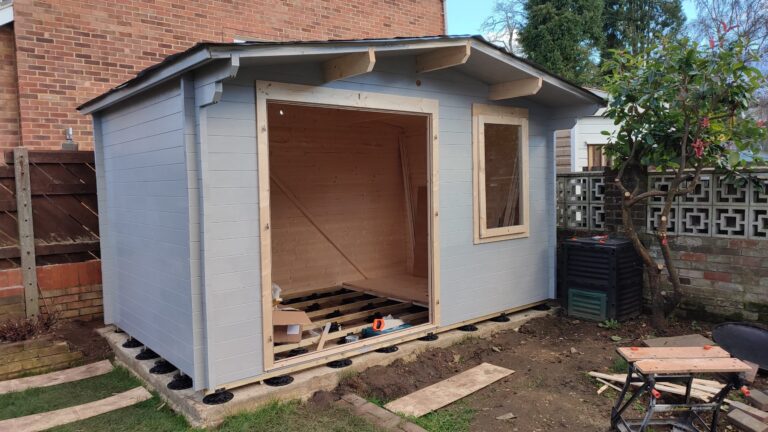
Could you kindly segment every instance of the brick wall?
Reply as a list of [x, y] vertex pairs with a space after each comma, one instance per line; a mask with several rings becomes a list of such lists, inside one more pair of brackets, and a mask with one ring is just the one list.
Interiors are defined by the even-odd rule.
[[[58, 311], [60, 318], [69, 319], [91, 320], [103, 316], [101, 275], [99, 259], [85, 262], [41, 266], [37, 268], [38, 285], [40, 292], [40, 303], [41, 314], [50, 311]], [[0, 320], [12, 317], [20, 317], [25, 315], [23, 288], [20, 268], [0, 271]]]
[[[704, 320], [738, 320], [756, 321], [768, 324], [768, 240], [743, 240], [720, 238], [680, 236], [670, 240], [673, 257], [679, 269], [684, 296], [683, 303], [680, 309], [688, 318]], [[653, 252], [657, 261], [663, 262], [659, 248], [653, 248]]]
[[13, 343], [0, 343], [0, 380], [4, 380], [62, 369], [75, 365], [80, 362], [83, 357], [83, 353], [74, 349], [65, 341], [58, 341], [49, 336], [44, 336], [36, 339]]
[[0, 148], [6, 148], [18, 146], [19, 142], [19, 124], [18, 87], [16, 77], [16, 59], [15, 55], [13, 27], [9, 26], [0, 27]]
[[[14, 5], [22, 144], [29, 147], [60, 148], [64, 127], [73, 127], [76, 141], [84, 148], [91, 148], [90, 119], [77, 113], [75, 107], [133, 76], [138, 71], [161, 60], [168, 55], [185, 49], [200, 41], [230, 41], [234, 38], [269, 40], [314, 40], [431, 35], [445, 34], [442, 0], [213, 0], [203, 2], [173, 0], [15, 0]], [[0, 136], [0, 146], [12, 146], [16, 141], [6, 142]]]

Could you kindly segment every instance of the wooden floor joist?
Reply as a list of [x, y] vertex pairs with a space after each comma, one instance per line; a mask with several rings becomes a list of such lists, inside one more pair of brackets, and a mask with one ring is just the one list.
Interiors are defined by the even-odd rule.
[[76, 406], [17, 418], [0, 421], [0, 430], [4, 431], [25, 432], [36, 432], [46, 430], [58, 426], [82, 420], [112, 411], [133, 405], [151, 398], [153, 396], [143, 387], [138, 387], [133, 389], [107, 398]]
[[310, 325], [304, 327], [305, 331], [323, 328], [327, 323], [334, 322], [342, 324], [348, 322], [364, 319], [374, 314], [379, 313], [383, 315], [394, 313], [398, 311], [402, 311], [411, 307], [411, 304], [403, 303], [397, 303], [383, 306], [380, 306], [370, 310], [363, 311], [346, 314], [338, 317], [324, 319], [317, 321], [315, 321]]
[[[292, 344], [280, 345], [275, 347], [274, 350], [275, 354], [286, 352], [296, 348], [306, 347], [314, 345], [318, 343], [320, 339], [320, 336], [315, 336], [313, 337], [305, 338], [300, 342]], [[371, 326], [369, 322], [352, 327], [348, 327], [338, 331], [329, 333], [325, 340], [326, 343], [344, 337], [350, 333], [357, 333]], [[428, 318], [429, 314], [428, 311], [423, 311], [399, 317], [406, 322], [414, 322], [423, 319]]]
[[319, 317], [323, 317], [329, 314], [337, 311], [339, 312], [358, 311], [369, 304], [375, 305], [389, 301], [387, 298], [369, 298], [367, 299], [359, 300], [345, 304], [331, 305], [325, 308], [310, 312], [307, 312], [307, 316], [311, 319]]
[[293, 303], [286, 303], [285, 306], [294, 308], [299, 309], [303, 309], [316, 303], [322, 307], [331, 304], [341, 303], [342, 300], [349, 298], [361, 297], [366, 294], [354, 291], [353, 291], [333, 296], [323, 297], [315, 299], [302, 301]]
[[108, 373], [113, 370], [112, 364], [107, 360], [102, 361], [68, 369], [35, 376], [21, 378], [0, 382], [0, 394], [21, 391], [32, 388], [46, 387], [76, 381]]

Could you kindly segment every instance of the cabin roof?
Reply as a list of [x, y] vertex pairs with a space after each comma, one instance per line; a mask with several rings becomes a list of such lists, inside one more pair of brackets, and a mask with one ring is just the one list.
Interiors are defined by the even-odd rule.
[[424, 54], [431, 51], [454, 46], [469, 45], [469, 54], [464, 63], [453, 66], [456, 70], [491, 85], [529, 78], [542, 78], [541, 89], [530, 99], [547, 106], [567, 106], [587, 104], [605, 104], [604, 99], [595, 93], [546, 70], [533, 62], [510, 53], [479, 36], [451, 36], [404, 37], [384, 39], [359, 39], [347, 40], [274, 42], [254, 41], [226, 43], [207, 42], [199, 43], [184, 51], [169, 56], [160, 62], [141, 71], [133, 78], [86, 102], [77, 108], [83, 114], [97, 112], [131, 96], [145, 91], [161, 83], [201, 67], [212, 62], [236, 58], [240, 65], [245, 67], [272, 64], [287, 64], [310, 61], [323, 62], [343, 55], [373, 49], [377, 58]]

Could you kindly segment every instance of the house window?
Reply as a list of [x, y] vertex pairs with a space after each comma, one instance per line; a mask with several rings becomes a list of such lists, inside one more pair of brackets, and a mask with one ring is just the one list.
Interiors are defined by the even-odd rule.
[[475, 104], [473, 108], [473, 136], [474, 174], [475, 242], [480, 243], [524, 237], [528, 237], [529, 227], [528, 161], [528, 129], [527, 110], [516, 108]]
[[587, 157], [588, 155], [587, 164], [587, 171], [599, 170], [604, 168], [610, 165], [609, 159], [604, 152], [605, 144], [587, 144]]

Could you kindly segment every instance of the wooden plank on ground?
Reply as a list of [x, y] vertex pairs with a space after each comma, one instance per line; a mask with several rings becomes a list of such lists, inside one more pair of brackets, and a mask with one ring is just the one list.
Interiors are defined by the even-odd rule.
[[419, 390], [385, 405], [390, 411], [412, 416], [419, 417], [454, 402], [491, 384], [515, 372], [514, 371], [487, 363], [482, 364], [445, 380]]
[[151, 398], [153, 396], [143, 387], [138, 387], [133, 389], [107, 398], [76, 406], [17, 418], [0, 421], [0, 430], [19, 432], [38, 432], [58, 426], [82, 420], [122, 408], [127, 407]]
[[641, 360], [635, 363], [636, 368], [642, 373], [647, 374], [651, 373], [660, 374], [697, 373], [736, 373], [749, 371], [750, 367], [738, 359], [732, 358], [708, 358], [706, 359], [659, 359]]
[[642, 342], [649, 347], [700, 347], [706, 345], [714, 345], [713, 341], [699, 334], [690, 334], [681, 336], [654, 338], [647, 339]]
[[632, 362], [649, 359], [689, 359], [712, 358], [731, 358], [730, 354], [720, 347], [708, 346], [708, 348], [702, 346], [697, 347], [672, 347], [658, 348], [654, 347], [650, 348], [644, 347], [623, 347], [618, 349], [617, 352], [628, 361]]
[[745, 431], [752, 432], [768, 432], [768, 424], [759, 421], [753, 417], [737, 409], [729, 412], [727, 416], [730, 421], [738, 426]]
[[107, 360], [98, 362], [51, 373], [21, 378], [0, 382], [0, 394], [21, 391], [31, 388], [46, 387], [76, 381], [108, 373], [113, 370], [112, 364]]

